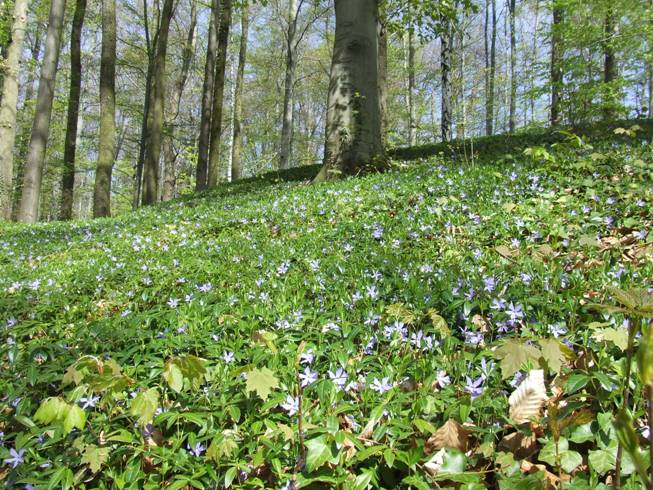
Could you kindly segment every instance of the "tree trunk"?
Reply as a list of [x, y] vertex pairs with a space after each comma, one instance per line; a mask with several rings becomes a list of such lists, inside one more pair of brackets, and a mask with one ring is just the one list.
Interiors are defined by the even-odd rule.
[[208, 177], [207, 181], [209, 189], [217, 185], [220, 168], [220, 154], [222, 137], [224, 92], [227, 55], [228, 44], [232, 13], [232, 0], [224, 0], [222, 6], [222, 11], [220, 17], [220, 26], [218, 32], [218, 47], [216, 61], [216, 68], [214, 80], [209, 153], [208, 166]]
[[516, 127], [516, 107], [517, 91], [516, 68], [516, 43], [515, 20], [516, 0], [508, 0], [510, 31], [510, 95], [509, 118], [509, 132], [514, 134]]
[[243, 172], [241, 151], [242, 153], [242, 134], [241, 130], [242, 108], [242, 102], [244, 79], [244, 72], [246, 63], [247, 49], [247, 42], [249, 26], [249, 21], [248, 2], [245, 0], [241, 13], [241, 34], [237, 75], [235, 85], [233, 128], [232, 157], [232, 180], [237, 180], [242, 178]]
[[379, 102], [381, 118], [381, 131], [383, 147], [387, 147], [387, 138], [389, 129], [387, 105], [387, 84], [388, 62], [388, 35], [386, 27], [386, 20], [385, 13], [380, 12], [378, 26], [378, 54]]
[[100, 80], [100, 123], [98, 159], [95, 178], [93, 208], [93, 214], [94, 218], [110, 216], [111, 212], [110, 200], [111, 194], [111, 179], [115, 156], [116, 138], [115, 107], [115, 77], [116, 55], [116, 7], [115, 0], [102, 0], [102, 38]]
[[292, 162], [292, 149], [294, 106], [294, 90], [296, 63], [296, 49], [295, 40], [298, 15], [298, 4], [297, 0], [289, 0], [288, 23], [286, 53], [286, 62], [284, 86], [284, 102], [281, 141], [279, 157], [279, 169], [283, 170], [289, 168]]
[[463, 8], [459, 31], [459, 44], [460, 60], [459, 73], [460, 87], [458, 103], [460, 108], [460, 121], [457, 125], [457, 137], [461, 139], [466, 139], [467, 113], [466, 84], [465, 74], [466, 66], [465, 43], [465, 12]]
[[154, 66], [152, 74], [152, 90], [151, 101], [147, 120], [147, 124], [144, 167], [142, 205], [154, 204], [158, 199], [159, 189], [159, 162], [161, 153], [162, 137], [164, 120], [166, 61], [169, 29], [175, 6], [174, 0], [164, 0], [159, 27], [157, 33], [157, 39], [154, 57]]
[[489, 69], [487, 77], [486, 104], [486, 135], [492, 135], [494, 132], [494, 104], [495, 88], [496, 66], [496, 25], [497, 21], [496, 14], [496, 0], [491, 0], [492, 18], [492, 26], [489, 53], [489, 68], [488, 66], [487, 41], [488, 19], [488, 13], [489, 7], [486, 2], [486, 61], [486, 65]]
[[5, 76], [2, 88], [2, 100], [0, 104], [0, 219], [10, 220], [12, 205], [13, 167], [13, 149], [15, 140], [17, 107], [19, 89], [18, 82], [21, 56], [27, 17], [28, 0], [16, 0], [14, 6], [14, 13], [11, 36], [11, 42], [7, 51]]
[[191, 0], [191, 15], [188, 33], [182, 53], [182, 66], [172, 94], [172, 110], [169, 118], [166, 124], [167, 129], [163, 144], [164, 164], [164, 179], [162, 197], [162, 201], [167, 201], [173, 198], [175, 193], [176, 179], [176, 174], [175, 170], [177, 155], [174, 150], [175, 128], [176, 120], [179, 114], [181, 101], [183, 93], [188, 77], [190, 66], [195, 50], [195, 32], [197, 21], [197, 11], [196, 0]]
[[452, 22], [446, 16], [442, 16], [443, 32], [440, 37], [441, 45], [441, 74], [442, 78], [441, 97], [441, 133], [442, 141], [446, 142], [451, 139], [452, 127], [452, 101], [451, 72], [451, 60]]
[[604, 108], [603, 112], [605, 119], [616, 119], [618, 112], [618, 103], [617, 88], [613, 84], [617, 80], [618, 74], [614, 43], [617, 35], [617, 25], [614, 12], [613, 7], [608, 7], [605, 18], [604, 27], [604, 41], [603, 45], [604, 55], [604, 71], [603, 75], [605, 87]]
[[381, 169], [385, 164], [381, 133], [381, 118], [378, 96], [378, 42], [377, 38], [378, 8], [378, 0], [335, 0], [336, 28], [327, 105], [326, 137], [325, 158], [323, 167], [315, 181], [333, 180], [345, 175], [354, 175], [371, 168]]
[[208, 161], [210, 137], [212, 104], [215, 73], [215, 60], [218, 43], [216, 30], [217, 30], [219, 11], [219, 4], [217, 0], [213, 0], [209, 24], [208, 42], [202, 91], [202, 99], [200, 123], [200, 131], [198, 143], [198, 158], [196, 168], [196, 191], [200, 191], [206, 188], [208, 176]]
[[558, 0], [553, 0], [552, 19], [551, 50], [551, 98], [550, 121], [552, 126], [556, 126], [560, 124], [561, 120], [561, 95], [563, 82], [562, 61], [563, 54], [562, 47], [562, 35], [563, 9]]
[[408, 92], [409, 126], [409, 146], [416, 146], [417, 142], [417, 127], [415, 101], [415, 70], [415, 53], [416, 55], [414, 25], [411, 23], [408, 30], [407, 37], [407, 48], [408, 54], [407, 58]]
[[81, 37], [86, 8], [87, 0], [77, 0], [76, 4], [71, 33], [70, 55], [71, 59], [71, 68], [66, 131], [64, 146], [63, 174], [61, 188], [61, 201], [60, 218], [65, 221], [72, 218], [73, 197], [75, 170], [75, 160], [80, 102], [82, 73], [81, 58]]
[[18, 215], [18, 220], [25, 223], [35, 223], [38, 218], [39, 202], [44, 162], [54, 96], [55, 84], [65, 9], [65, 0], [52, 0], [49, 17], [49, 21], [45, 44], [45, 53], [42, 66], [35, 113], [31, 136], [27, 155], [21, 200]]

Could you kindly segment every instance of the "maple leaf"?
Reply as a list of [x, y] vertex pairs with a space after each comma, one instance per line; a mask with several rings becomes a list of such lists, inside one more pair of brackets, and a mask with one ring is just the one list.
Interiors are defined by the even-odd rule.
[[279, 384], [278, 379], [275, 377], [273, 372], [266, 367], [261, 369], [255, 368], [247, 373], [246, 390], [249, 392], [254, 391], [265, 401], [273, 389], [278, 388]]
[[509, 339], [502, 344], [495, 352], [496, 357], [500, 359], [500, 365], [503, 379], [507, 379], [521, 369], [525, 365], [531, 362], [537, 363], [542, 354], [538, 348], [532, 345], [513, 339]]
[[562, 366], [566, 363], [566, 359], [570, 357], [573, 353], [568, 347], [557, 340], [553, 338], [548, 339], [542, 339], [538, 340], [541, 348], [542, 357], [547, 364], [552, 373], [559, 373]]
[[108, 460], [109, 452], [109, 448], [105, 447], [100, 448], [92, 444], [88, 444], [85, 448], [81, 461], [82, 464], [88, 464], [90, 469], [91, 469], [92, 473], [97, 473], [100, 469], [103, 464]]

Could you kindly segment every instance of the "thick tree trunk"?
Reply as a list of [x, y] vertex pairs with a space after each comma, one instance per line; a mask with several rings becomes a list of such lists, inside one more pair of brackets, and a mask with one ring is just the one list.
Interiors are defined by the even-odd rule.
[[241, 12], [241, 34], [237, 75], [235, 84], [234, 103], [233, 131], [232, 154], [232, 180], [236, 180], [241, 179], [243, 174], [242, 161], [242, 132], [241, 128], [242, 110], [242, 103], [244, 79], [244, 72], [246, 63], [249, 22], [248, 2], [245, 0]]
[[220, 17], [220, 26], [218, 32], [218, 47], [216, 61], [216, 67], [214, 81], [209, 152], [208, 165], [208, 174], [207, 183], [209, 188], [217, 186], [220, 169], [220, 156], [222, 136], [225, 76], [229, 35], [231, 26], [232, 10], [232, 0], [224, 0], [222, 6], [222, 11]]
[[195, 50], [195, 33], [197, 22], [197, 11], [196, 0], [191, 0], [191, 15], [188, 33], [182, 53], [182, 64], [179, 76], [176, 80], [171, 102], [171, 112], [166, 123], [167, 129], [163, 144], [164, 166], [164, 179], [162, 197], [162, 201], [167, 201], [173, 198], [175, 193], [176, 179], [176, 163], [177, 155], [174, 149], [175, 130], [176, 120], [179, 114], [181, 101], [183, 93], [188, 77], [190, 66]]
[[2, 90], [2, 100], [0, 104], [0, 219], [10, 220], [12, 205], [13, 167], [13, 153], [16, 131], [16, 122], [18, 95], [19, 89], [18, 83], [21, 55], [26, 25], [28, 0], [16, 0], [14, 6], [14, 16], [12, 25], [11, 42], [7, 50], [5, 75]]
[[443, 32], [440, 37], [441, 45], [441, 75], [442, 79], [441, 96], [441, 133], [442, 141], [446, 142], [451, 139], [452, 127], [452, 98], [451, 75], [451, 59], [452, 23], [450, 19], [443, 17], [442, 20], [443, 28]]
[[381, 133], [381, 118], [378, 96], [378, 41], [377, 37], [378, 7], [378, 0], [335, 0], [336, 28], [327, 106], [325, 162], [315, 181], [333, 180], [345, 175], [354, 175], [371, 168], [379, 169], [385, 166]]
[[296, 47], [295, 42], [298, 14], [299, 16], [297, 0], [289, 0], [288, 23], [286, 53], [286, 62], [284, 86], [284, 102], [279, 162], [279, 169], [286, 169], [290, 167], [292, 162], [292, 143], [294, 124], [294, 90], [296, 63]]
[[383, 147], [387, 147], [387, 138], [389, 129], [387, 103], [387, 84], [388, 62], [388, 35], [386, 27], [386, 21], [385, 14], [380, 11], [378, 26], [378, 76], [379, 80], [378, 84], [379, 100], [379, 108], [381, 116], [381, 131]]
[[45, 44], [45, 53], [41, 70], [35, 114], [26, 162], [21, 201], [17, 217], [19, 221], [26, 223], [34, 223], [38, 220], [39, 201], [46, 148], [48, 138], [52, 107], [54, 96], [55, 84], [65, 9], [65, 0], [52, 0], [50, 9], [48, 29]]
[[510, 90], [509, 123], [509, 132], [514, 134], [516, 127], [516, 107], [517, 91], [516, 68], [516, 62], [517, 58], [516, 51], [515, 13], [516, 5], [516, 0], [508, 0], [510, 31]]
[[415, 38], [414, 25], [409, 26], [407, 34], [407, 77], [408, 79], [407, 96], [409, 119], [408, 129], [409, 135], [408, 141], [410, 146], [415, 146], [417, 143], [417, 127], [415, 101], [415, 89], [416, 85], [415, 81], [416, 77], [415, 60], [416, 51], [415, 44]]
[[77, 0], [76, 4], [71, 33], [70, 55], [71, 59], [71, 68], [66, 131], [64, 146], [64, 152], [63, 171], [61, 189], [61, 201], [60, 218], [65, 221], [72, 218], [73, 197], [75, 170], [75, 160], [80, 102], [82, 73], [81, 58], [81, 37], [86, 8], [87, 0]]
[[617, 25], [614, 11], [612, 7], [608, 7], [605, 18], [604, 27], [604, 38], [603, 47], [604, 61], [603, 80], [605, 85], [604, 111], [604, 119], [616, 119], [618, 111], [618, 91], [614, 84], [618, 76], [617, 64], [614, 44], [617, 33]]
[[147, 140], [144, 165], [142, 205], [154, 204], [158, 199], [159, 189], [159, 162], [161, 153], [164, 119], [166, 62], [169, 29], [175, 6], [174, 0], [165, 0], [161, 14], [161, 18], [157, 34], [157, 39], [154, 57], [154, 66], [152, 76], [152, 92], [148, 118], [146, 137]]
[[563, 54], [562, 37], [563, 7], [559, 4], [559, 0], [553, 0], [552, 18], [551, 51], [551, 97], [550, 122], [552, 126], [556, 126], [560, 124], [561, 120], [561, 95], [563, 82], [562, 61]]
[[93, 208], [93, 214], [94, 218], [110, 216], [111, 212], [110, 200], [111, 194], [111, 179], [115, 156], [116, 138], [115, 107], [115, 78], [116, 56], [116, 7], [115, 0], [102, 0], [102, 38], [100, 80], [100, 123], [98, 159], [95, 178]]
[[218, 24], [219, 8], [218, 0], [214, 0], [211, 12], [209, 24], [208, 42], [202, 91], [202, 99], [200, 123], [200, 131], [198, 143], [198, 158], [196, 168], [196, 191], [200, 191], [206, 188], [208, 176], [208, 161], [210, 138], [213, 91], [215, 72], [215, 59], [218, 45], [216, 29]]

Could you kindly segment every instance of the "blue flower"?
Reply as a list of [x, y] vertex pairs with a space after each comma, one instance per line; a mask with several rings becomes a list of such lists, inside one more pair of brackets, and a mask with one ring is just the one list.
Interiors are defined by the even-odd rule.
[[24, 463], [24, 459], [23, 456], [25, 452], [25, 449], [21, 449], [17, 450], [12, 447], [9, 452], [11, 457], [4, 460], [4, 463], [12, 465], [12, 468], [15, 469], [19, 465]]

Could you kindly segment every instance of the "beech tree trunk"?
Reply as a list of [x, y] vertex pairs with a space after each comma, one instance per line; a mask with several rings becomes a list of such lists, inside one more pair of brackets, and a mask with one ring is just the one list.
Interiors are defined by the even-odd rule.
[[200, 131], [198, 143], [198, 158], [196, 168], [196, 191], [200, 191], [206, 188], [208, 183], [208, 162], [210, 139], [213, 92], [215, 73], [215, 60], [218, 47], [217, 32], [219, 13], [219, 0], [213, 0], [209, 24], [208, 42], [202, 91], [202, 100], [200, 122]]
[[236, 180], [241, 179], [243, 174], [242, 161], [242, 132], [241, 128], [242, 110], [242, 103], [244, 79], [247, 51], [247, 44], [249, 25], [249, 19], [248, 2], [245, 0], [241, 12], [241, 34], [238, 65], [238, 69], [235, 83], [234, 104], [233, 131], [232, 154], [232, 180]]
[[188, 77], [190, 66], [195, 50], [195, 33], [197, 22], [197, 11], [196, 0], [191, 0], [191, 15], [188, 33], [182, 53], [182, 64], [179, 76], [175, 83], [174, 90], [171, 95], [171, 112], [166, 123], [167, 130], [163, 143], [164, 169], [164, 178], [162, 196], [162, 201], [168, 201], [174, 197], [176, 184], [176, 172], [175, 170], [177, 155], [174, 149], [175, 129], [176, 120], [178, 116], [183, 93]]
[[28, 0], [15, 0], [11, 37], [11, 43], [7, 49], [6, 66], [4, 81], [2, 88], [2, 100], [0, 104], [0, 219], [10, 220], [12, 207], [13, 165], [13, 150], [15, 141], [17, 106], [19, 89], [18, 82], [22, 49], [24, 39], [28, 4]]
[[[486, 89], [486, 135], [492, 135], [494, 132], [494, 106], [496, 67], [496, 0], [491, 0], [489, 6], [486, 0], [485, 31], [485, 51], [487, 76]], [[492, 11], [491, 21], [492, 21], [490, 38], [489, 54], [488, 51], [488, 44], [489, 14], [490, 6]]]
[[562, 35], [563, 9], [558, 0], [553, 0], [552, 16], [551, 53], [551, 97], [550, 120], [552, 126], [556, 126], [560, 124], [561, 120], [561, 95], [563, 82], [562, 61], [563, 54], [562, 49]]
[[407, 97], [409, 113], [409, 145], [414, 147], [417, 143], [417, 127], [415, 101], [415, 53], [416, 55], [415, 40], [414, 25], [411, 24], [408, 29], [407, 38], [407, 55], [408, 97]]
[[516, 8], [516, 0], [508, 0], [509, 19], [510, 27], [510, 94], [509, 117], [509, 132], [514, 134], [516, 127], [516, 107], [517, 91], [516, 68], [516, 61], [517, 57], [516, 52], [515, 12]]
[[220, 169], [220, 154], [222, 137], [223, 121], [224, 90], [228, 43], [232, 17], [232, 0], [224, 0], [222, 6], [222, 11], [220, 17], [220, 26], [218, 32], [218, 47], [216, 61], [216, 68], [214, 80], [212, 109], [209, 153], [208, 164], [208, 176], [207, 183], [209, 188], [217, 186]]
[[116, 140], [115, 105], [115, 77], [116, 55], [116, 7], [115, 0], [102, 0], [102, 40], [100, 78], [100, 123], [98, 160], [96, 170], [94, 190], [93, 213], [94, 218], [110, 216], [111, 212], [110, 202], [111, 192], [111, 179], [115, 156]]
[[86, 0], [77, 0], [72, 25], [70, 47], [71, 62], [66, 134], [65, 136], [63, 170], [61, 189], [61, 200], [60, 219], [67, 220], [72, 218], [73, 197], [75, 172], [75, 160], [78, 126], [82, 74], [81, 57], [81, 37], [87, 2]]
[[603, 79], [605, 85], [604, 112], [605, 119], [616, 119], [618, 111], [618, 102], [617, 87], [613, 86], [618, 76], [617, 66], [614, 43], [617, 33], [617, 25], [613, 8], [610, 6], [607, 10], [604, 25], [604, 41], [603, 45], [604, 57], [604, 68]]
[[446, 142], [451, 139], [452, 127], [452, 98], [451, 75], [451, 64], [452, 24], [450, 19], [443, 17], [442, 20], [443, 28], [443, 32], [440, 37], [441, 45], [441, 75], [442, 79], [441, 96], [441, 133], [442, 141]]
[[378, 72], [379, 102], [381, 118], [381, 131], [383, 147], [387, 147], [387, 138], [389, 127], [387, 109], [387, 84], [388, 62], [388, 39], [385, 14], [380, 11], [378, 26]]
[[317, 182], [358, 174], [368, 169], [380, 169], [385, 166], [381, 133], [381, 118], [378, 92], [378, 0], [335, 0], [336, 27], [327, 105], [326, 138], [324, 166], [316, 178]]
[[21, 200], [17, 218], [20, 222], [29, 223], [35, 223], [38, 218], [41, 183], [50, 123], [61, 40], [65, 10], [65, 0], [52, 0], [50, 10], [48, 27], [45, 44], [45, 52], [41, 71], [34, 120], [27, 155]]
[[147, 124], [144, 167], [142, 205], [149, 205], [158, 201], [159, 187], [159, 162], [161, 153], [164, 119], [165, 91], [166, 61], [169, 29], [175, 6], [174, 0], [165, 0], [163, 6], [157, 37], [152, 75], [152, 86], [151, 101], [148, 113]]
[[292, 159], [292, 143], [294, 124], [294, 89], [296, 65], [296, 47], [295, 42], [298, 14], [298, 0], [289, 0], [288, 22], [286, 52], [286, 63], [284, 85], [284, 101], [280, 151], [279, 156], [279, 169], [286, 169], [290, 167]]

